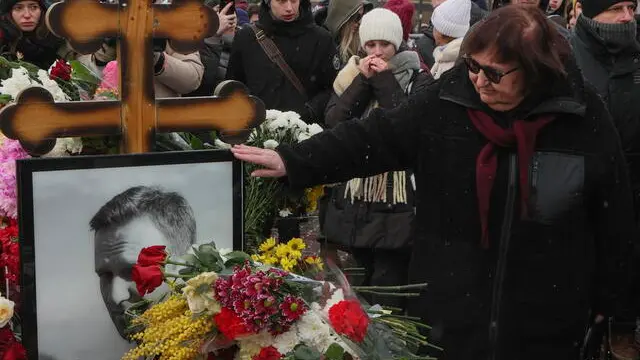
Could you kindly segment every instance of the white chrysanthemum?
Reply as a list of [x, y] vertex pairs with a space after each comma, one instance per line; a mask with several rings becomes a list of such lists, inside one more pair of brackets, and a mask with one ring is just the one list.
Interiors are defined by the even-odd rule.
[[2, 86], [0, 86], [0, 93], [3, 94], [10, 95], [14, 100], [20, 92], [32, 86], [32, 83], [27, 70], [21, 67], [16, 69], [12, 69], [12, 76], [2, 82]]
[[324, 353], [331, 344], [331, 329], [328, 324], [325, 323], [320, 316], [313, 311], [307, 311], [300, 319], [296, 325], [298, 333], [299, 340], [308, 346], [314, 348], [323, 353]]
[[272, 149], [272, 150], [278, 147], [279, 143], [276, 140], [270, 139], [263, 142], [263, 145], [265, 149]]
[[277, 349], [280, 354], [286, 354], [292, 351], [300, 342], [296, 329], [292, 328], [291, 330], [285, 333], [278, 335], [275, 339], [273, 346]]
[[[38, 78], [42, 83], [41, 87], [42, 87], [51, 93], [55, 101], [68, 101], [69, 99], [68, 97], [55, 81], [49, 78], [49, 76], [46, 71], [42, 70], [38, 70]], [[34, 85], [39, 86], [35, 82]]]

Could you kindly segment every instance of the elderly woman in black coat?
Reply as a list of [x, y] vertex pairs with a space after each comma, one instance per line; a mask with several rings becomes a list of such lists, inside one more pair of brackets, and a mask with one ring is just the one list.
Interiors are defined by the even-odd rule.
[[331, 183], [393, 170], [414, 169], [417, 188], [417, 228], [410, 266], [410, 282], [429, 282], [429, 289], [408, 308], [411, 315], [420, 316], [432, 326], [431, 339], [446, 349], [437, 358], [451, 360], [487, 359], [508, 360], [564, 360], [577, 358], [586, 328], [596, 315], [611, 315], [624, 297], [627, 259], [636, 239], [628, 175], [617, 132], [601, 99], [585, 82], [571, 59], [569, 45], [537, 8], [517, 4], [497, 10], [471, 30], [462, 46], [463, 61], [438, 81], [394, 110], [375, 110], [369, 118], [344, 123], [292, 147], [280, 146], [276, 151], [237, 146], [232, 150], [237, 158], [265, 166], [253, 176], [287, 176], [291, 186], [304, 187], [320, 183]]

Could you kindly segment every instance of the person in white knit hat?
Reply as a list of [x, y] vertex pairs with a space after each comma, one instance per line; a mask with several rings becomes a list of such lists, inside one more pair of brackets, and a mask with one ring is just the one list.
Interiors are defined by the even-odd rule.
[[[407, 266], [410, 254], [414, 216], [414, 189], [412, 185], [410, 171], [393, 171], [364, 178], [356, 178], [333, 187], [322, 229], [327, 243], [352, 253], [359, 265], [366, 269], [364, 285], [407, 284]], [[376, 108], [390, 109], [397, 106], [407, 98], [408, 94], [418, 92], [433, 80], [429, 72], [420, 72], [421, 64], [418, 53], [405, 49], [403, 43], [403, 28], [399, 16], [388, 9], [377, 8], [363, 15], [359, 29], [361, 45], [367, 56], [363, 58], [352, 56], [333, 82], [334, 93], [329, 101], [324, 122], [331, 127], [354, 118], [364, 118]], [[402, 307], [402, 302], [388, 298], [368, 299], [373, 302], [391, 306]]]
[[436, 44], [433, 54], [435, 62], [431, 70], [432, 75], [437, 79], [446, 71], [453, 68], [459, 56], [459, 53], [463, 38], [469, 29], [471, 2], [470, 0], [447, 0], [436, 8], [433, 13], [431, 19], [433, 26], [433, 32]]

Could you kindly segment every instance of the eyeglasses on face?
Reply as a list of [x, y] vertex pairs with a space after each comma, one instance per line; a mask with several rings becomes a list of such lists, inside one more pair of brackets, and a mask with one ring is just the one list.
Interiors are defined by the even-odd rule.
[[499, 70], [492, 67], [480, 65], [478, 62], [468, 55], [465, 55], [462, 57], [469, 71], [475, 74], [479, 74], [480, 70], [482, 70], [486, 78], [491, 82], [495, 84], [499, 84], [501, 80], [504, 76], [508, 75], [520, 69], [517, 67], [505, 72]]

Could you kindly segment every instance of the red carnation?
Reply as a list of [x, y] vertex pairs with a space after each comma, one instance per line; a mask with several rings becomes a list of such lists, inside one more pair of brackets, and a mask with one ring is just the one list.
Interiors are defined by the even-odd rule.
[[364, 340], [367, 330], [369, 322], [369, 319], [367, 315], [362, 309], [359, 302], [355, 300], [344, 300], [329, 308], [329, 319], [333, 328], [338, 333], [346, 336], [353, 341], [360, 343]]
[[252, 360], [278, 360], [282, 358], [282, 354], [280, 354], [276, 348], [272, 346], [262, 348], [259, 354], [253, 357]]
[[68, 82], [71, 78], [71, 65], [66, 62], [66, 61], [58, 59], [51, 68], [49, 77], [52, 79], [56, 79], [57, 78]]
[[6, 349], [3, 355], [2, 360], [27, 360], [26, 352], [22, 344], [21, 344], [17, 342], [12, 342]]
[[132, 267], [132, 278], [136, 285], [139, 295], [143, 296], [147, 293], [151, 293], [163, 283], [163, 274], [161, 269], [159, 265], [149, 266], [141, 266], [137, 264]]
[[216, 324], [218, 329], [227, 339], [234, 340], [239, 336], [240, 336], [252, 333], [250, 330], [239, 316], [238, 316], [231, 310], [225, 307], [223, 307], [220, 312], [214, 316], [214, 320]]
[[157, 246], [154, 246], [143, 248], [140, 252], [138, 257], [137, 264], [143, 266], [148, 266], [159, 265], [163, 264], [167, 256], [166, 246], [155, 245]]

